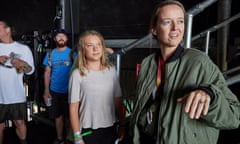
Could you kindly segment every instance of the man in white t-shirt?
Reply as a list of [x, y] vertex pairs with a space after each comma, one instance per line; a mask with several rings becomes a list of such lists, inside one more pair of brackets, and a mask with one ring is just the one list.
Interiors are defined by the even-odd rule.
[[25, 122], [26, 116], [26, 97], [23, 84], [23, 78], [24, 74], [29, 75], [33, 73], [35, 68], [34, 65], [33, 56], [31, 51], [28, 46], [24, 45], [13, 40], [12, 35], [13, 31], [13, 27], [6, 21], [0, 18], [0, 113], [0, 144], [4, 143], [3, 142], [3, 134], [5, 126], [5, 120], [13, 120], [16, 127], [16, 132], [21, 144], [26, 144], [26, 134], [27, 130]]

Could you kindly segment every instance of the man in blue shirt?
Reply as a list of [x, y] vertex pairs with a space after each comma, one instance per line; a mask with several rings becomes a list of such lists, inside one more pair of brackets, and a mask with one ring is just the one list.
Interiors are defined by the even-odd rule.
[[[44, 87], [45, 87], [43, 96], [44, 100], [48, 107], [49, 113], [49, 117], [53, 119], [55, 119], [56, 130], [57, 136], [56, 143], [63, 143], [64, 141], [63, 131], [64, 127], [68, 129], [68, 120], [68, 85], [69, 73], [71, 69], [72, 65], [71, 50], [72, 49], [67, 46], [68, 38], [66, 31], [63, 29], [59, 29], [54, 31], [54, 41], [57, 47], [52, 50], [52, 51], [47, 53], [43, 61], [43, 65], [45, 66], [44, 79]], [[51, 100], [51, 104], [50, 105], [49, 100]]]

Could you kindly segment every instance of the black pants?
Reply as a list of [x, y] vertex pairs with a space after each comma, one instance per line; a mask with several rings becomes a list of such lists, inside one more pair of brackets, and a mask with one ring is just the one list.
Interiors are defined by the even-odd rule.
[[110, 127], [105, 128], [93, 129], [95, 130], [91, 129], [84, 129], [83, 128], [82, 133], [89, 131], [93, 131], [91, 132], [93, 133], [86, 136], [83, 137], [83, 139], [85, 143], [86, 144], [114, 144], [114, 143], [117, 138], [116, 126], [115, 125]]

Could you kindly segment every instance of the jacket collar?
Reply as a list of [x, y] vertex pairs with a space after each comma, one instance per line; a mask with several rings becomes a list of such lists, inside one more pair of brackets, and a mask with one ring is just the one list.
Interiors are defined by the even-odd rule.
[[[174, 53], [171, 57], [168, 58], [170, 59], [167, 59], [166, 63], [174, 61], [180, 57], [184, 49], [182, 46], [178, 45], [178, 47], [177, 47], [175, 52]], [[159, 55], [160, 57], [161, 51], [159, 50], [156, 55], [155, 59], [157, 62]]]

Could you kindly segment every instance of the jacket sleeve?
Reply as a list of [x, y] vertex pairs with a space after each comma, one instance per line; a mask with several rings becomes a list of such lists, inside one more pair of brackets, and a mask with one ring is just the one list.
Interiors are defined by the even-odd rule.
[[211, 103], [208, 114], [206, 116], [202, 116], [202, 117], [209, 125], [219, 129], [231, 129], [238, 128], [240, 123], [240, 104], [238, 99], [228, 87], [222, 73], [214, 63], [210, 61], [207, 65], [204, 65], [208, 68], [209, 74], [209, 84], [207, 84], [209, 88], [210, 88], [214, 95], [214, 99]]

